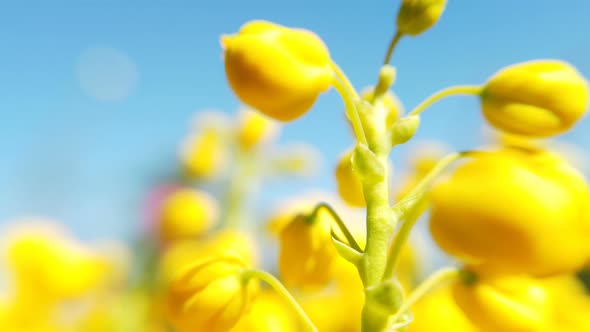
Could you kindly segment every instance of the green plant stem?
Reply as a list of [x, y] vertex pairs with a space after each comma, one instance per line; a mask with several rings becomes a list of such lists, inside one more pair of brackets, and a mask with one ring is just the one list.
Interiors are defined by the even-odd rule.
[[266, 283], [274, 289], [294, 310], [304, 323], [308, 331], [317, 332], [317, 329], [309, 317], [298, 303], [293, 297], [287, 289], [283, 286], [281, 282], [272, 275], [264, 271], [256, 270], [247, 270], [242, 273], [242, 278], [247, 281], [252, 278], [256, 278]]
[[337, 78], [334, 78], [333, 83], [334, 88], [336, 89], [342, 98], [345, 105], [346, 114], [352, 125], [355, 136], [358, 141], [366, 145], [367, 141], [360, 117], [356, 108], [355, 101], [355, 97], [342, 81]]
[[467, 95], [479, 95], [483, 87], [474, 85], [465, 85], [463, 86], [455, 86], [443, 89], [433, 94], [421, 103], [408, 114], [408, 116], [417, 115], [423, 112], [427, 108], [436, 102], [440, 100], [449, 96], [462, 94]]
[[387, 49], [386, 55], [383, 62], [383, 65], [387, 65], [390, 61], [396, 46], [403, 36], [403, 34], [398, 31], [397, 31], [392, 38], [389, 44], [388, 51]]
[[400, 308], [398, 312], [392, 317], [392, 321], [395, 322], [416, 302], [431, 291], [447, 282], [458, 279], [460, 276], [460, 271], [456, 268], [451, 268], [447, 267], [439, 270], [432, 274], [424, 281], [405, 299]]
[[[387, 173], [384, 178], [376, 183], [366, 183], [363, 187], [366, 203], [367, 201], [367, 236], [365, 252], [361, 262], [359, 271], [365, 289], [376, 286], [381, 280], [386, 267], [387, 259], [386, 253], [388, 249], [389, 243], [395, 229], [396, 220], [390, 210], [389, 201], [389, 190]], [[372, 304], [367, 301], [363, 309], [362, 318], [362, 332], [379, 332], [384, 331], [387, 327], [388, 319], [388, 315], [380, 311], [372, 309]], [[387, 161], [388, 151], [378, 156], [385, 169], [387, 169]]]
[[322, 202], [317, 205], [312, 212], [309, 217], [311, 220], [315, 219], [318, 213], [323, 209], [327, 211], [331, 215], [339, 229], [341, 231], [351, 247], [357, 251], [362, 252], [361, 248], [358, 244], [346, 225], [340, 217], [328, 203]]
[[[475, 151], [464, 151], [450, 154], [441, 159], [425, 177], [393, 207], [393, 211], [397, 214], [401, 214], [398, 218], [403, 221], [402, 225], [394, 237], [389, 252], [387, 266], [383, 278], [385, 280], [392, 277], [395, 271], [401, 250], [406, 242], [413, 227], [426, 207], [424, 196], [428, 188], [432, 183], [442, 172], [446, 170], [448, 166], [458, 159], [478, 153]], [[408, 209], [406, 212], [400, 209]]]
[[225, 202], [225, 209], [221, 227], [232, 228], [239, 227], [246, 217], [244, 211], [245, 202], [251, 198], [251, 188], [254, 187], [253, 182], [258, 180], [254, 166], [256, 163], [256, 158], [250, 151], [242, 151], [237, 148], [234, 154], [236, 159], [233, 163], [237, 166], [232, 171], [229, 181], [228, 189], [224, 196]]

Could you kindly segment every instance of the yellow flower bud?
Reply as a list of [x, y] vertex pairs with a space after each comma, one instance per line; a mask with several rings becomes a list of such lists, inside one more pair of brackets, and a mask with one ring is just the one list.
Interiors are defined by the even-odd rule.
[[305, 215], [298, 215], [281, 231], [280, 238], [280, 247], [278, 267], [282, 281], [289, 287], [311, 288], [316, 287], [322, 287], [332, 280], [333, 274], [333, 264], [338, 256], [331, 239], [331, 217], [326, 211], [320, 211], [314, 220], [309, 220]]
[[226, 73], [229, 84], [238, 97], [246, 104], [277, 120], [290, 121], [299, 117], [310, 109], [319, 95], [330, 88], [334, 76], [328, 50], [320, 38], [312, 32], [301, 29], [293, 29], [264, 21], [253, 21], [243, 25], [238, 34], [222, 37]]
[[351, 161], [352, 151], [349, 151], [341, 157], [336, 168], [335, 173], [337, 188], [340, 197], [349, 205], [357, 207], [363, 207], [366, 205], [363, 190], [363, 186], [360, 178], [353, 170]]
[[170, 282], [166, 292], [166, 314], [171, 325], [179, 332], [210, 331], [227, 331], [233, 327], [247, 310], [252, 296], [256, 289], [257, 284], [252, 281], [246, 283], [241, 276], [241, 272], [248, 266], [238, 257], [228, 252], [220, 256], [197, 259], [196, 263], [183, 267]]
[[397, 17], [397, 26], [399, 33], [412, 36], [419, 35], [430, 28], [437, 23], [445, 8], [446, 4], [446, 0], [403, 0]]
[[495, 270], [543, 275], [575, 270], [582, 266], [590, 251], [590, 195], [583, 177], [558, 156], [545, 151], [506, 148], [495, 152], [481, 153], [457, 168], [451, 176], [435, 185], [431, 192], [432, 206], [430, 229], [435, 240], [442, 249], [468, 263], [482, 265]]
[[243, 110], [240, 114], [239, 124], [237, 130], [237, 139], [240, 147], [245, 150], [249, 150], [260, 144], [270, 141], [277, 135], [279, 129], [278, 124], [274, 121], [256, 111], [250, 110]]
[[219, 173], [227, 159], [223, 138], [218, 130], [214, 128], [203, 128], [203, 129], [189, 136], [183, 144], [180, 158], [183, 169], [187, 176], [194, 178], [209, 178], [213, 177]]
[[258, 295], [255, 299], [250, 310], [238, 323], [230, 332], [250, 332], [254, 331], [259, 332], [294, 332], [298, 331], [296, 323], [292, 315], [292, 309], [287, 307], [284, 300], [280, 298], [273, 291], [265, 291]]
[[539, 282], [529, 277], [504, 275], [502, 276], [478, 276], [473, 284], [461, 282], [457, 282], [453, 287], [453, 294], [457, 303], [471, 321], [477, 326], [479, 331], [486, 332], [537, 332], [546, 331], [552, 319], [552, 303], [549, 295]]
[[205, 233], [215, 222], [219, 215], [217, 204], [214, 198], [207, 193], [191, 189], [179, 189], [168, 196], [162, 204], [160, 215], [160, 229], [161, 237], [166, 241], [175, 241], [199, 236]]
[[414, 318], [408, 328], [408, 332], [421, 332], [442, 331], [465, 332], [480, 332], [466, 316], [464, 312], [459, 308], [454, 299], [452, 293], [452, 289], [449, 285], [445, 285], [428, 294], [413, 305], [411, 309]]
[[483, 114], [490, 123], [497, 128], [511, 133], [532, 136], [547, 136], [559, 134], [571, 128], [587, 111], [589, 104], [589, 95], [588, 84], [576, 69], [567, 63], [555, 60], [538, 60], [516, 64], [503, 69], [492, 76], [486, 84], [481, 94], [481, 99]]

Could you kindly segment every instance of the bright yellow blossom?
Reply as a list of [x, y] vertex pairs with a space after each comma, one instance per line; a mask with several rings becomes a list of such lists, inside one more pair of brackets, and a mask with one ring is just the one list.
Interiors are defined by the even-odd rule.
[[502, 271], [543, 275], [576, 270], [582, 266], [590, 251], [590, 195], [584, 178], [559, 157], [547, 151], [505, 148], [498, 151], [479, 154], [456, 169], [452, 175], [434, 186], [431, 193], [432, 207], [430, 229], [435, 240], [443, 250], [470, 264], [483, 265], [487, 268]]
[[565, 62], [554, 60], [538, 60], [516, 64], [503, 69], [492, 76], [485, 85], [481, 95], [482, 108], [484, 116], [491, 124], [499, 129], [516, 134], [531, 136], [547, 136], [559, 134], [569, 129], [587, 112], [589, 105], [589, 88], [587, 82], [574, 67]]
[[167, 286], [166, 297], [166, 314], [171, 325], [179, 332], [209, 331], [214, 332], [229, 331], [247, 311], [257, 284], [253, 281], [246, 282], [242, 279], [241, 274], [247, 266], [239, 256], [227, 252], [217, 256], [201, 258], [197, 258], [194, 263], [181, 268]]
[[216, 200], [205, 192], [187, 188], [174, 191], [163, 201], [160, 213], [160, 233], [162, 238], [166, 241], [174, 241], [182, 239], [193, 238], [204, 234], [214, 223], [218, 217], [218, 208]]
[[330, 88], [334, 76], [328, 50], [320, 38], [312, 32], [301, 29], [293, 29], [264, 21], [252, 21], [242, 26], [238, 34], [222, 37], [226, 73], [229, 84], [238, 97], [246, 104], [277, 120], [290, 121], [299, 117], [310, 109], [319, 95]]

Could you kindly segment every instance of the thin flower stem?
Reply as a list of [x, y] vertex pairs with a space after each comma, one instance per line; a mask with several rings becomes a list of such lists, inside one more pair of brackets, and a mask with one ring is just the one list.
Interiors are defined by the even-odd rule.
[[332, 217], [335, 221], [338, 227], [345, 237], [351, 247], [360, 253], [362, 253], [362, 249], [358, 244], [346, 225], [340, 217], [335, 211], [328, 203], [324, 202], [317, 204], [313, 211], [310, 215], [310, 219], [315, 218], [321, 209], [325, 209]]
[[383, 62], [383, 66], [389, 64], [395, 48], [398, 43], [403, 36], [403, 34], [398, 31], [397, 31], [390, 41], [388, 49], [386, 53], [386, 55]]
[[244, 280], [248, 280], [251, 278], [256, 278], [267, 283], [270, 286], [286, 301], [290, 304], [290, 305], [296, 312], [305, 324], [308, 330], [312, 332], [319, 332], [309, 317], [298, 303], [293, 297], [287, 289], [283, 286], [281, 282], [272, 275], [264, 271], [256, 270], [247, 270], [243, 272], [242, 277]]
[[[424, 199], [424, 195], [427, 189], [432, 183], [442, 172], [446, 170], [449, 165], [458, 159], [478, 153], [483, 153], [476, 151], [465, 151], [450, 154], [441, 159], [425, 177], [407, 194], [392, 208], [395, 213], [401, 214], [400, 218], [403, 222], [399, 230], [394, 237], [389, 251], [387, 264], [385, 272], [382, 280], [386, 280], [394, 275], [401, 250], [406, 242], [413, 227], [426, 206]], [[409, 209], [404, 212], [403, 209]]]
[[409, 310], [411, 306], [431, 291], [440, 286], [448, 282], [458, 279], [460, 275], [460, 269], [448, 267], [446, 268], [442, 268], [431, 275], [424, 281], [404, 300], [397, 313], [393, 317], [391, 321], [396, 322], [404, 314]]
[[477, 95], [481, 93], [483, 87], [476, 85], [465, 85], [463, 86], [455, 86], [443, 89], [433, 94], [425, 100], [410, 112], [407, 116], [417, 115], [423, 112], [427, 108], [436, 102], [444, 98], [449, 96], [462, 94], [467, 95]]
[[352, 125], [355, 136], [360, 143], [366, 145], [368, 144], [359, 114], [354, 100], [350, 91], [346, 87], [339, 79], [335, 78], [333, 82], [333, 86], [338, 92], [341, 96], [345, 105], [345, 109], [347, 117], [350, 121]]
[[359, 97], [357, 91], [343, 71], [336, 63], [332, 62], [331, 66], [337, 78], [341, 81], [354, 99], [358, 99]]

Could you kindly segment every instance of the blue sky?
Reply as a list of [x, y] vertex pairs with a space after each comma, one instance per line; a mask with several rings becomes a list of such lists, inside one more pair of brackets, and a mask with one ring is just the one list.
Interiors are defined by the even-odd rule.
[[[245, 22], [252, 19], [266, 19], [290, 26], [303, 27], [317, 32], [329, 46], [332, 56], [359, 89], [373, 83], [393, 29], [398, 1], [322, 1], [273, 1], [87, 0], [55, 1], [3, 0], [0, 12], [0, 154], [0, 223], [31, 214], [63, 221], [83, 237], [124, 236], [138, 223], [140, 201], [158, 178], [174, 171], [178, 144], [187, 132], [189, 121], [198, 110], [215, 108], [232, 113], [240, 106], [225, 82], [219, 39], [220, 34], [235, 32]], [[442, 21], [422, 36], [402, 40], [393, 58], [393, 64], [398, 67], [398, 80], [393, 88], [409, 109], [433, 92], [449, 85], [482, 82], [495, 71], [509, 64], [537, 58], [559, 58], [573, 63], [586, 77], [590, 77], [590, 1], [456, 1], [450, 0]], [[318, 177], [307, 181], [267, 185], [265, 197], [287, 197], [310, 187], [333, 190], [332, 167], [338, 155], [353, 143], [344, 122], [341, 102], [333, 91], [323, 96], [307, 116], [284, 127], [281, 142], [299, 141], [315, 144], [324, 155], [325, 162]], [[481, 142], [483, 122], [475, 98], [457, 97], [439, 103], [426, 112], [417, 139], [441, 139], [458, 149], [474, 147]], [[590, 120], [586, 119], [564, 137], [586, 148], [590, 143]], [[409, 151], [404, 148], [392, 155], [397, 162]]]

